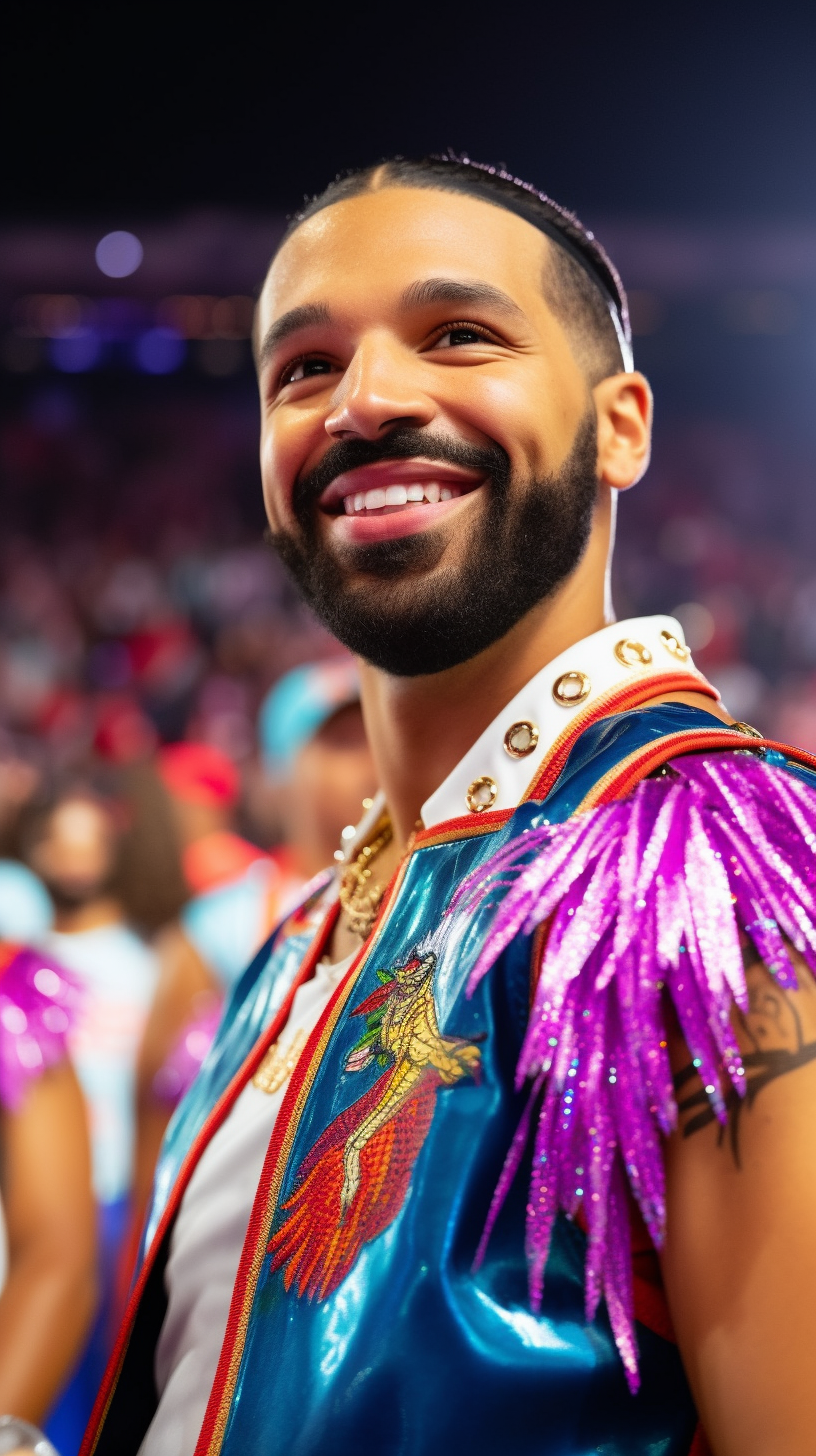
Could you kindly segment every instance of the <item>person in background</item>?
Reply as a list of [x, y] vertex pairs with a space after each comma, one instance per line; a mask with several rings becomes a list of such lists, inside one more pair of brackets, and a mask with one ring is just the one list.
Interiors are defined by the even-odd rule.
[[[224, 990], [238, 972], [241, 953], [248, 957], [265, 934], [266, 908], [276, 871], [263, 851], [236, 833], [234, 825], [241, 780], [233, 763], [222, 751], [208, 744], [185, 742], [164, 747], [156, 759], [157, 779], [169, 811], [168, 820], [189, 897], [187, 903], [158, 933], [153, 941], [161, 970], [142, 1041], [137, 1072], [137, 1130], [133, 1219], [130, 1228], [128, 1265], [134, 1260], [141, 1226], [141, 1213], [150, 1191], [156, 1156], [172, 1109], [202, 1059], [218, 1021]], [[198, 900], [203, 904], [205, 921], [217, 927], [218, 915], [206, 914], [213, 904], [226, 910], [230, 921], [220, 937], [197, 934], [188, 911]]]
[[183, 874], [191, 897], [178, 917], [185, 938], [222, 990], [229, 988], [268, 932], [270, 919], [293, 892], [288, 866], [236, 832], [236, 819], [241, 789], [240, 775], [230, 757], [210, 744], [186, 742], [163, 747], [158, 756], [159, 773], [170, 799], [180, 845]]
[[86, 1101], [90, 1123], [94, 1187], [99, 1215], [99, 1275], [101, 1296], [98, 1317], [81, 1362], [52, 1415], [48, 1431], [63, 1456], [76, 1449], [108, 1355], [114, 1310], [115, 1270], [128, 1219], [132, 1183], [135, 1133], [135, 1074], [137, 1053], [159, 974], [155, 954], [128, 922], [116, 886], [120, 842], [125, 826], [120, 804], [81, 781], [60, 787], [47, 802], [34, 808], [21, 837], [29, 864], [46, 885], [55, 906], [54, 928], [43, 938], [43, 947], [74, 974], [84, 991], [83, 1003], [69, 1037], [70, 1051]]
[[25, 865], [13, 859], [1, 859], [0, 864], [0, 941], [12, 943], [39, 944], [53, 927], [54, 913], [53, 903], [42, 881]]
[[23, 867], [4, 863], [0, 875], [0, 1413], [40, 1423], [75, 1362], [92, 1319], [96, 1301], [95, 1222], [87, 1128], [81, 1092], [67, 1053], [67, 1036], [79, 1013], [80, 998], [76, 982], [51, 957], [5, 939], [5, 925], [21, 912], [3, 894], [14, 878], [22, 908], [35, 911], [41, 899], [36, 881]]
[[275, 852], [286, 860], [304, 884], [333, 862], [342, 829], [359, 820], [361, 801], [374, 793], [375, 774], [363, 721], [356, 664], [351, 660], [338, 659], [300, 666], [286, 674], [268, 693], [259, 711], [258, 732], [260, 753], [266, 775], [276, 789], [282, 846]]
[[344, 827], [355, 822], [374, 785], [374, 772], [363, 725], [356, 666], [343, 659], [300, 666], [286, 674], [269, 692], [259, 712], [258, 732], [261, 761], [276, 796], [282, 841], [266, 855], [235, 834], [232, 826], [239, 781], [232, 763], [216, 749], [196, 744], [176, 744], [161, 751], [160, 772], [171, 795], [184, 845], [182, 856], [188, 883], [197, 892], [182, 910], [178, 926], [168, 928], [160, 938], [163, 975], [145, 1034], [139, 1065], [137, 1182], [140, 1198], [148, 1196], [156, 1156], [171, 1112], [192, 1081], [213, 1038], [220, 1012], [221, 998], [273, 928], [300, 899], [307, 883], [332, 863]]

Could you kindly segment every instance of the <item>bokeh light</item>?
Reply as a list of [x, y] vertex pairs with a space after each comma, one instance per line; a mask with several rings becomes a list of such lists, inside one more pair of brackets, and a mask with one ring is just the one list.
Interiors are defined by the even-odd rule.
[[102, 342], [97, 332], [90, 328], [80, 326], [51, 339], [49, 346], [50, 359], [55, 368], [64, 373], [75, 374], [87, 372], [99, 362], [102, 351]]
[[186, 355], [186, 343], [176, 330], [164, 326], [158, 326], [145, 331], [136, 340], [133, 346], [134, 361], [139, 369], [146, 373], [154, 375], [163, 375], [172, 373], [180, 367]]
[[135, 235], [127, 231], [118, 230], [106, 234], [98, 243], [95, 252], [96, 262], [101, 272], [110, 278], [123, 278], [131, 275], [137, 270], [143, 260], [143, 246]]

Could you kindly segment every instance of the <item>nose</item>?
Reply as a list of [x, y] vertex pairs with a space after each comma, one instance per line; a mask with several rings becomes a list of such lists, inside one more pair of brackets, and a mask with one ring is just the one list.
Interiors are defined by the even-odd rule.
[[326, 432], [334, 438], [353, 437], [375, 439], [384, 431], [399, 424], [417, 427], [428, 425], [435, 417], [436, 407], [419, 384], [416, 358], [411, 351], [379, 331], [361, 341], [332, 398], [331, 409], [325, 423]]

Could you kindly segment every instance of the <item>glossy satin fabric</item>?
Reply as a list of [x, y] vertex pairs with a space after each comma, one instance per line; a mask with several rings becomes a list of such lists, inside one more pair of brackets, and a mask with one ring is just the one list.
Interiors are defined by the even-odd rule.
[[[299, 1297], [263, 1259], [223, 1444], [225, 1456], [350, 1456], [354, 1452], [431, 1456], [463, 1451], [482, 1456], [510, 1449], [518, 1456], [687, 1456], [697, 1420], [676, 1346], [639, 1325], [641, 1391], [630, 1395], [603, 1307], [590, 1327], [583, 1318], [584, 1235], [576, 1225], [560, 1218], [554, 1235], [541, 1314], [529, 1309], [523, 1216], [530, 1162], [522, 1166], [477, 1273], [472, 1261], [503, 1160], [522, 1111], [524, 1096], [513, 1091], [513, 1076], [529, 1010], [531, 943], [518, 939], [468, 1000], [464, 986], [484, 937], [490, 907], [485, 905], [440, 953], [433, 983], [439, 1030], [479, 1045], [482, 1075], [436, 1091], [433, 1121], [415, 1164], [407, 1198], [392, 1224], [364, 1249], [340, 1287], [320, 1303]], [[462, 877], [524, 827], [565, 820], [602, 776], [637, 748], [668, 733], [720, 725], [706, 712], [674, 704], [609, 717], [585, 730], [547, 802], [522, 804], [502, 830], [415, 850], [398, 894], [324, 1050], [294, 1135], [272, 1230], [278, 1227], [302, 1161], [331, 1121], [375, 1082], [380, 1069], [351, 1074], [344, 1068], [362, 1028], [351, 1012], [382, 983], [376, 972], [404, 963], [419, 941], [435, 930]], [[196, 1083], [176, 1114], [163, 1151], [148, 1235], [154, 1230], [185, 1154], [219, 1096], [291, 987], [313, 931], [302, 933], [262, 951], [236, 988], [220, 1033]], [[144, 1340], [133, 1343], [112, 1406], [122, 1399], [134, 1362], [145, 1358]], [[115, 1419], [97, 1449], [111, 1453]]]

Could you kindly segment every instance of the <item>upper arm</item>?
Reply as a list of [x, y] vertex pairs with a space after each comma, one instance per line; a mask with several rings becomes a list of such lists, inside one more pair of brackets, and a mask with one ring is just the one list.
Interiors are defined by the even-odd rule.
[[685, 1365], [716, 1456], [810, 1456], [816, 1445], [816, 1400], [812, 1393], [812, 1365], [816, 1339], [816, 984], [801, 959], [794, 954], [800, 989], [783, 992], [748, 944], [745, 959], [750, 1008], [746, 1015], [735, 1011], [734, 1024], [747, 1075], [745, 1097], [730, 1096], [727, 1126], [717, 1123], [699, 1078], [678, 1043], [674, 1048], [680, 1126], [667, 1144], [667, 1233], [663, 1264], [667, 1294]]
[[8, 1275], [0, 1297], [0, 1408], [39, 1422], [76, 1360], [93, 1313], [95, 1294], [95, 1210], [91, 1188], [91, 1169], [84, 1106], [75, 1074], [66, 1061], [32, 1079], [20, 1108], [2, 1116], [3, 1198], [9, 1245]]
[[67, 1060], [31, 1081], [20, 1109], [3, 1117], [3, 1199], [11, 1266], [18, 1255], [36, 1250], [58, 1252], [70, 1269], [92, 1267], [95, 1241], [95, 1214], [91, 1183], [90, 1152], [85, 1108], [78, 1081]]

